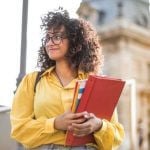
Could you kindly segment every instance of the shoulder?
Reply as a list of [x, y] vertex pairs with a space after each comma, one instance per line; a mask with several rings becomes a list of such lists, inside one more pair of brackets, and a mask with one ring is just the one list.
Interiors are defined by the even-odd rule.
[[38, 71], [33, 71], [35, 72], [28, 73], [23, 77], [17, 88], [15, 92], [15, 95], [17, 95], [21, 93], [22, 94], [25, 92], [32, 93], [30, 92], [34, 90], [31, 89], [34, 89], [34, 82], [35, 82]]
[[23, 80], [29, 80], [30, 82], [34, 82], [43, 76], [49, 73], [51, 73], [54, 68], [55, 67], [52, 67], [45, 70], [39, 71], [34, 71], [29, 73], [24, 76]]
[[35, 71], [33, 72], [27, 73], [22, 79], [19, 85], [19, 87], [22, 86], [20, 87], [24, 86], [22, 87], [27, 86], [32, 86], [34, 83], [36, 79], [38, 72], [39, 71]]
[[30, 80], [32, 81], [33, 79], [34, 81], [38, 73], [38, 71], [34, 71], [34, 72], [27, 73], [23, 78], [23, 79]]

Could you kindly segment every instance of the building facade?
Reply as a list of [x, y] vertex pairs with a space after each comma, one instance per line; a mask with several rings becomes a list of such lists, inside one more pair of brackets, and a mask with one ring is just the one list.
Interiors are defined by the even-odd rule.
[[120, 122], [124, 125], [125, 131], [126, 136], [119, 150], [150, 150], [150, 19], [149, 4], [148, 0], [83, 0], [77, 12], [81, 18], [83, 18], [91, 22], [97, 30], [100, 37], [100, 42], [102, 46], [105, 62], [104, 60], [103, 74], [105, 74], [114, 77], [121, 78], [127, 81], [125, 88], [119, 102], [118, 107], [119, 116]]

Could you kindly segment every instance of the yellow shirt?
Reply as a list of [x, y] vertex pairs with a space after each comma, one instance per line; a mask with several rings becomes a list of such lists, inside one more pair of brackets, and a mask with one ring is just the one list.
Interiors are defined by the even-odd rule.
[[[45, 144], [51, 144], [49, 143], [65, 145], [65, 133], [66, 132], [54, 129], [54, 121], [55, 117], [63, 113], [67, 110], [71, 108], [75, 83], [77, 79], [83, 79], [87, 78], [87, 74], [80, 72], [78, 74], [78, 78], [73, 80], [66, 86], [62, 87], [60, 83], [54, 74], [54, 67], [52, 67], [46, 71], [42, 75], [42, 77], [38, 83], [36, 89], [36, 93], [34, 93], [34, 84], [37, 73], [36, 71], [25, 76], [20, 84], [14, 97], [11, 113], [10, 118], [11, 116], [11, 126], [12, 124], [11, 136], [18, 141], [24, 145], [25, 147], [32, 148]], [[124, 135], [124, 131], [122, 126], [118, 123], [116, 110], [110, 122], [106, 120], [103, 120], [103, 124], [102, 129], [94, 133], [94, 136], [97, 144], [96, 147], [100, 150], [111, 150], [115, 148], [120, 144], [122, 140]]]

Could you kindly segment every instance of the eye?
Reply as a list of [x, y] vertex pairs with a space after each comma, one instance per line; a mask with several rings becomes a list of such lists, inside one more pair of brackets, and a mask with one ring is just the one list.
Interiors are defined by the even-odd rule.
[[53, 40], [61, 40], [61, 36], [59, 35], [55, 35], [54, 37], [53, 35]]

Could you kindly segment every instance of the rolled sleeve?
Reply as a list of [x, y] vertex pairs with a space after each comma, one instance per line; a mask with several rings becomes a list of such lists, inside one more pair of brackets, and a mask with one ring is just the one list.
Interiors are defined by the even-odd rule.
[[109, 121], [105, 119], [102, 120], [102, 124], [103, 122], [101, 129], [97, 131], [94, 133], [94, 137], [99, 149], [104, 150], [110, 150], [118, 147], [121, 143], [124, 137], [124, 130], [122, 125], [118, 122], [117, 113], [115, 112], [111, 120], [112, 121]]
[[51, 118], [46, 120], [44, 133], [53, 133], [57, 131], [54, 127], [54, 123], [55, 117]]

